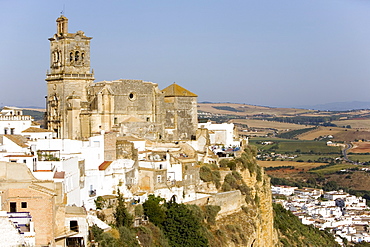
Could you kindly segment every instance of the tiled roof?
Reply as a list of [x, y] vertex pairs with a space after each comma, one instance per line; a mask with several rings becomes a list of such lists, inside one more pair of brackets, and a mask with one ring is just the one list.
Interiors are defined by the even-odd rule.
[[197, 97], [197, 95], [182, 87], [175, 83], [162, 90], [165, 96], [170, 97], [175, 96], [192, 97]]
[[63, 179], [65, 176], [65, 172], [63, 171], [59, 172], [55, 172], [54, 174], [54, 177], [52, 178], [57, 179]]
[[105, 161], [99, 166], [99, 170], [103, 170], [107, 169], [112, 162], [113, 161]]
[[6, 157], [33, 157], [33, 155], [5, 155], [7, 156], [3, 156]]
[[40, 128], [32, 127], [31, 127], [27, 128], [28, 129], [22, 131], [22, 133], [27, 133], [32, 132], [36, 133], [41, 132], [53, 132], [50, 130], [48, 130]]
[[23, 148], [27, 148], [29, 146], [25, 144], [27, 141], [23, 136], [20, 135], [3, 135], [13, 142], [19, 146]]

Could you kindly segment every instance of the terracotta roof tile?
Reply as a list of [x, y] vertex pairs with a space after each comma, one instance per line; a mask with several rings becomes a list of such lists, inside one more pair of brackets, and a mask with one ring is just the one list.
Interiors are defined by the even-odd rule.
[[27, 141], [23, 136], [19, 135], [3, 135], [7, 138], [19, 146], [23, 148], [27, 148], [29, 146], [25, 144], [28, 142]]
[[197, 95], [182, 87], [175, 83], [174, 83], [161, 91], [164, 93], [165, 97], [179, 96], [188, 97], [197, 97]]
[[59, 172], [55, 172], [53, 178], [56, 179], [64, 179], [65, 175], [65, 172], [63, 171]]
[[22, 133], [27, 133], [34, 132], [32, 133], [47, 132], [53, 132], [50, 130], [48, 130], [40, 128], [32, 127], [31, 127], [27, 128], [28, 129], [22, 131]]
[[113, 161], [105, 161], [99, 166], [99, 170], [104, 170], [108, 168], [109, 166]]
[[3, 156], [6, 157], [33, 157], [33, 155], [5, 155], [7, 156]]

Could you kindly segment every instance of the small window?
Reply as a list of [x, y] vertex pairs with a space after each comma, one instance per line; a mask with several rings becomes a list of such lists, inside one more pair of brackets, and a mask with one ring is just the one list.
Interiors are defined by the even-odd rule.
[[8, 129], [6, 128], [4, 128], [4, 134], [7, 135], [8, 133]]
[[162, 182], [161, 175], [158, 175], [157, 178], [157, 183], [161, 183]]
[[24, 158], [23, 163], [26, 163], [26, 160]]
[[136, 94], [133, 92], [132, 91], [129, 95], [129, 100], [133, 101], [134, 100], [136, 99]]
[[70, 222], [70, 230], [73, 231], [78, 232], [79, 231], [78, 222], [79, 221], [73, 220], [71, 221]]
[[11, 128], [10, 130], [10, 134], [13, 135], [14, 135], [14, 128]]
[[21, 202], [21, 208], [27, 208], [27, 202]]

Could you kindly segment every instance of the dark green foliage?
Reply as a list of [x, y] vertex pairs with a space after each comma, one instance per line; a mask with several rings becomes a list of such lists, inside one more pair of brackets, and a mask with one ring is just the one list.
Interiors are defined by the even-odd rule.
[[221, 207], [220, 206], [210, 205], [206, 205], [205, 208], [205, 217], [208, 223], [214, 225], [216, 221], [216, 217], [218, 213], [221, 209]]
[[118, 190], [118, 199], [117, 197], [118, 204], [116, 208], [114, 213], [115, 223], [116, 227], [118, 228], [122, 226], [129, 227], [133, 224], [133, 217], [128, 211], [124, 203], [124, 200], [122, 195]]
[[260, 201], [260, 198], [256, 192], [254, 199], [255, 204], [258, 205], [259, 205]]
[[191, 204], [188, 204], [186, 205], [188, 209], [192, 211], [195, 217], [200, 219], [204, 219], [206, 218], [204, 210], [202, 210], [199, 206]]
[[212, 172], [213, 182], [214, 182], [217, 189], [221, 186], [220, 179], [221, 181], [221, 176], [219, 171], [217, 170], [213, 171]]
[[[271, 167], [265, 167], [264, 170], [267, 171], [273, 171], [283, 169], [295, 169], [295, 167], [293, 166], [278, 166], [274, 167], [270, 166]], [[303, 163], [303, 160], [302, 161]]]
[[232, 189], [236, 189], [238, 186], [237, 180], [235, 178], [232, 174], [227, 174], [224, 179], [224, 183], [226, 183], [230, 185]]
[[267, 118], [264, 120], [270, 121], [274, 121], [288, 123], [292, 123], [304, 125], [316, 125], [331, 126], [329, 122], [337, 120], [341, 117], [332, 115], [330, 116], [324, 116], [326, 117], [320, 116], [305, 116], [285, 117], [277, 117]]
[[144, 214], [149, 217], [150, 222], [157, 226], [161, 226], [166, 217], [165, 209], [166, 211], [166, 209], [163, 204], [165, 201], [163, 198], [154, 196], [155, 195], [149, 195], [148, 200], [146, 200], [143, 204]]
[[338, 185], [336, 181], [330, 181], [326, 183], [325, 183], [323, 187], [323, 190], [326, 191], [330, 191], [337, 190], [339, 189]]
[[243, 195], [250, 195], [251, 191], [251, 190], [246, 184], [242, 184], [240, 185], [239, 185], [238, 189], [240, 190]]
[[254, 146], [248, 145], [245, 149], [243, 153], [242, 152], [241, 157], [237, 158], [236, 161], [241, 168], [243, 170], [248, 168], [248, 170], [252, 173], [256, 172], [257, 166], [257, 164], [255, 158], [257, 154], [257, 148]]
[[104, 232], [103, 234], [102, 232], [101, 239], [99, 241], [99, 246], [104, 247], [118, 247], [122, 246], [119, 241], [119, 240], [115, 238], [108, 232]]
[[182, 204], [178, 204], [175, 202], [167, 203], [166, 218], [162, 225], [163, 230], [169, 242], [170, 246], [178, 247], [183, 246], [208, 246], [208, 241], [206, 237], [201, 233], [201, 228], [202, 224], [201, 219], [197, 218], [193, 212], [186, 205]]
[[142, 246], [146, 247], [150, 247], [152, 245], [153, 239], [153, 234], [150, 228], [144, 227], [145, 226], [141, 226], [136, 229], [136, 233], [140, 242]]
[[259, 166], [257, 166], [257, 170], [256, 179], [258, 182], [261, 182], [263, 177], [262, 178], [263, 171], [261, 167]]
[[293, 215], [290, 211], [285, 210], [280, 204], [273, 204], [274, 212], [274, 222], [275, 228], [279, 230], [281, 234], [279, 239], [281, 244], [284, 246], [340, 246], [335, 240], [333, 235], [326, 231], [322, 231], [315, 227], [310, 225], [303, 225], [297, 217]]
[[96, 209], [103, 209], [105, 207], [106, 203], [106, 201], [103, 197], [99, 196], [94, 200], [96, 207]]
[[143, 215], [144, 215], [144, 210], [142, 204], [137, 204], [139, 205], [136, 205], [134, 210], [135, 216], [139, 217]]
[[23, 115], [28, 115], [33, 117], [35, 121], [43, 120], [44, 118], [45, 113], [40, 111], [30, 110], [23, 110]]
[[317, 128], [318, 127], [315, 127], [311, 128], [307, 128], [294, 130], [286, 132], [281, 133], [277, 135], [276, 136], [276, 137], [288, 139], [291, 139], [301, 134], [308, 132]]
[[210, 168], [206, 166], [202, 166], [200, 169], [200, 179], [201, 179], [205, 182], [209, 182], [213, 180], [212, 172]]
[[322, 165], [315, 167], [314, 167], [308, 170], [310, 171], [323, 169], [328, 167], [336, 165], [334, 162], [332, 162], [326, 165]]
[[225, 192], [233, 190], [232, 189], [232, 187], [230, 186], [231, 185], [226, 182], [224, 182], [221, 188], [223, 192], [224, 191]]
[[232, 171], [232, 173], [231, 173], [233, 177], [237, 180], [242, 180], [243, 178], [240, 173], [236, 171]]
[[229, 168], [231, 170], [236, 170], [236, 164], [235, 160], [223, 159], [222, 158], [219, 162], [220, 167], [227, 168]]
[[199, 174], [200, 174], [200, 178], [205, 182], [212, 182], [215, 184], [216, 188], [219, 188], [221, 186], [220, 181], [221, 178], [220, 173], [218, 170], [213, 170], [210, 168], [217, 169], [218, 169], [217, 165], [213, 164], [209, 164], [201, 166]]
[[94, 226], [90, 227], [89, 234], [89, 238], [90, 242], [92, 240], [99, 241], [101, 237], [102, 232], [103, 234], [103, 229], [100, 228], [96, 225], [92, 225]]
[[120, 240], [120, 246], [127, 247], [138, 247], [140, 246], [138, 242], [137, 243], [136, 235], [131, 229], [125, 226], [121, 226], [120, 228], [119, 226]]
[[244, 112], [241, 110], [239, 110], [229, 106], [211, 106], [214, 108], [219, 110], [223, 110], [235, 112]]

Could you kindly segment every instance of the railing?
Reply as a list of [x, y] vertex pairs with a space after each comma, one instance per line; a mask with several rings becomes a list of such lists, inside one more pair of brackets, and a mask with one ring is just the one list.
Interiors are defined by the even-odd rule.
[[4, 116], [0, 116], [0, 121], [11, 121], [28, 120], [32, 120], [32, 117], [31, 116], [23, 115], [6, 115]]
[[94, 75], [91, 73], [86, 73], [82, 74], [47, 74], [47, 76], [46, 80], [58, 79], [65, 78], [89, 78], [93, 79]]

